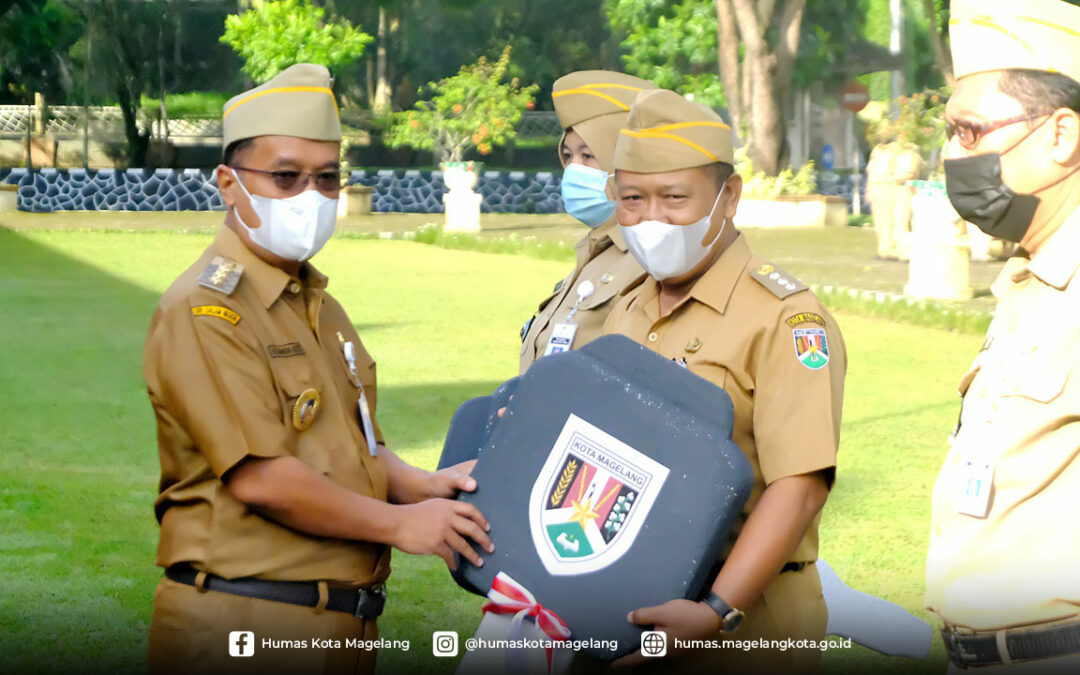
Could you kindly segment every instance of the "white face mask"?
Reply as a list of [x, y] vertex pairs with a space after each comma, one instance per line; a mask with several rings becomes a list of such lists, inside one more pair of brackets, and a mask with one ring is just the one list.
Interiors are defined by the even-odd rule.
[[683, 226], [653, 220], [645, 221], [632, 226], [626, 226], [620, 223], [620, 229], [628, 249], [634, 257], [651, 276], [659, 281], [683, 276], [706, 258], [715, 242], [719, 240], [727, 221], [722, 224], [720, 231], [708, 247], [702, 243], [711, 227], [711, 218], [726, 185], [726, 179], [709, 213], [694, 223]]
[[337, 213], [337, 200], [328, 198], [316, 190], [306, 190], [292, 197], [281, 199], [268, 198], [249, 193], [234, 170], [232, 170], [241, 188], [247, 197], [261, 224], [258, 228], [250, 228], [240, 216], [239, 209], [235, 210], [237, 219], [247, 231], [252, 242], [282, 258], [295, 261], [305, 261], [317, 253], [326, 243], [334, 232]]

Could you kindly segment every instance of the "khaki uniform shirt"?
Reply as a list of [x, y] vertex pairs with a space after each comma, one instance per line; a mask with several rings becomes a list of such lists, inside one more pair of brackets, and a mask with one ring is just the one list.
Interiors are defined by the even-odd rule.
[[[749, 460], [754, 472], [754, 488], [728, 543], [727, 552], [767, 486], [780, 478], [835, 468], [839, 437], [846, 352], [839, 328], [812, 292], [752, 253], [741, 233], [665, 319], [659, 317], [659, 284], [651, 277], [630, 293], [610, 312], [604, 332], [625, 334], [663, 356], [685, 364], [690, 371], [725, 389], [734, 405], [733, 440]], [[791, 557], [791, 562], [811, 562], [818, 558], [818, 515]]]
[[645, 272], [626, 248], [616, 221], [613, 220], [591, 231], [576, 246], [577, 264], [571, 274], [556, 285], [552, 295], [540, 304], [538, 312], [523, 329], [523, 341], [520, 360], [520, 374], [524, 373], [533, 362], [543, 356], [555, 325], [565, 321], [578, 299], [577, 288], [586, 279], [594, 284], [594, 292], [582, 302], [573, 320], [578, 327], [571, 347], [575, 350], [602, 335], [604, 321], [617, 299], [644, 279]]
[[895, 153], [892, 144], [879, 145], [872, 149], [866, 167], [868, 184], [893, 184], [895, 171]]
[[[182, 562], [228, 578], [251, 576], [279, 580], [326, 580], [365, 585], [382, 581], [389, 573], [389, 549], [383, 545], [308, 536], [263, 517], [235, 498], [222, 482], [222, 476], [246, 457], [294, 456], [342, 486], [363, 495], [385, 501], [387, 492], [385, 460], [369, 455], [358, 413], [359, 390], [351, 383], [340, 338], [355, 343], [358, 374], [374, 416], [376, 397], [376, 365], [362, 346], [343, 308], [325, 291], [328, 279], [307, 263], [297, 279], [255, 257], [229, 228], [223, 226], [203, 256], [177, 279], [161, 299], [152, 320], [144, 352], [144, 376], [156, 416], [162, 473], [155, 507], [161, 530], [156, 564], [165, 567]], [[218, 256], [244, 266], [235, 289], [230, 294], [199, 284], [213, 276], [204, 273]], [[306, 410], [299, 425], [293, 421], [303, 394], [313, 389], [322, 401], [317, 411]], [[216, 281], [227, 281], [230, 275], [221, 273]]]
[[[927, 559], [927, 607], [951, 625], [985, 631], [1080, 616], [1080, 462], [1075, 459], [1080, 449], [1080, 379], [1071, 378], [1080, 369], [1080, 281], [1074, 278], [1080, 263], [1080, 214], [1077, 210], [1030, 261], [1022, 257], [1011, 258], [992, 288], [999, 302], [984, 345], [961, 382], [962, 409], [959, 424], [934, 488], [930, 544]], [[986, 518], [963, 515], [956, 510], [957, 496], [967, 483], [966, 461], [994, 468]]]

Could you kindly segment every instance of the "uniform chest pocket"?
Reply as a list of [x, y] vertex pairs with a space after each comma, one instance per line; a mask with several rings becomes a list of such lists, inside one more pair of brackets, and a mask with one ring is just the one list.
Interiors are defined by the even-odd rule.
[[283, 425], [289, 432], [289, 452], [317, 471], [328, 475], [331, 470], [328, 442], [324, 432], [333, 426], [328, 409], [328, 399], [333, 395], [317, 382], [312, 364], [304, 356], [285, 359], [274, 359], [270, 365], [281, 399]]
[[[726, 389], [731, 377], [729, 370], [723, 365], [717, 362], [704, 359], [691, 359], [687, 358], [686, 365], [688, 370], [711, 383], [719, 387]], [[683, 357], [679, 357], [673, 360], [681, 364]]]
[[1064, 390], [1070, 376], [1069, 369], [1059, 364], [1037, 363], [1039, 364], [1024, 364], [1005, 377], [1004, 387], [1001, 394], [1005, 398], [1021, 398], [1042, 403], [1048, 403], [1058, 398]]
[[617, 286], [609, 284], [601, 284], [580, 306], [580, 310], [591, 310], [602, 306], [612, 300], [618, 293], [621, 289]]
[[277, 387], [282, 408], [282, 421], [287, 427], [299, 432], [305, 431], [311, 427], [320, 416], [324, 405], [326, 392], [322, 391], [315, 381], [312, 366], [304, 356], [285, 359], [272, 359], [271, 370]]

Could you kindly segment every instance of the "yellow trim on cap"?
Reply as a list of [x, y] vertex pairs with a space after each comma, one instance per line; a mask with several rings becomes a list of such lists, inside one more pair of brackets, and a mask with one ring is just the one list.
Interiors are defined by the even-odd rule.
[[[950, 19], [950, 26], [956, 25], [963, 22], [967, 22], [979, 26], [999, 31], [1015, 41], [1025, 48], [1029, 52], [1034, 55], [1036, 52], [1028, 43], [1017, 35], [1012, 31], [996, 22], [990, 16], [979, 16], [977, 17], [958, 19]], [[1028, 17], [1015, 17], [1019, 19]]]
[[1074, 37], [1080, 37], [1080, 32], [1069, 28], [1037, 17], [1021, 16], [1016, 16], [1015, 18], [1020, 21], [1026, 21], [1032, 23], [1059, 30], [1068, 34]]
[[644, 129], [642, 131], [666, 131], [678, 129], [700, 127], [713, 127], [728, 130], [732, 128], [728, 125], [721, 122], [716, 122], [699, 121], [695, 122], [686, 122], [676, 123]]
[[630, 107], [624, 103], [613, 97], [596, 91], [587, 90], [583, 88], [577, 88], [558, 92], [554, 92], [551, 97], [556, 98], [564, 95], [573, 94], [585, 94], [595, 96], [608, 101], [616, 105], [624, 110], [629, 111]]
[[630, 85], [626, 85], [613, 83], [592, 83], [583, 85], [578, 88], [613, 88], [626, 89], [624, 90], [639, 92], [643, 90], [641, 87], [635, 87]]
[[324, 93], [331, 97], [336, 111], [339, 110], [331, 89], [326, 87], [308, 86], [291, 86], [289, 87], [277, 87], [254, 93], [238, 101], [224, 111], [222, 119], [226, 118], [230, 113], [238, 107], [252, 100], [262, 96], [274, 93], [290, 93], [303, 92]]
[[702, 153], [714, 163], [721, 161], [714, 155], [699, 145], [679, 136], [655, 130], [649, 130], [635, 131], [627, 129], [621, 129], [620, 133], [636, 138], [658, 138], [674, 140]]

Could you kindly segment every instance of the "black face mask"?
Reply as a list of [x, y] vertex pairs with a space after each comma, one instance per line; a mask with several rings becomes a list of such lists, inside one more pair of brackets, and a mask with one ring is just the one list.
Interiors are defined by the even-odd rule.
[[1001, 154], [992, 153], [956, 159], [945, 160], [944, 167], [948, 197], [959, 215], [990, 236], [1019, 243], [1028, 230], [1040, 201], [1035, 195], [1019, 195], [1004, 184], [1001, 175]]

